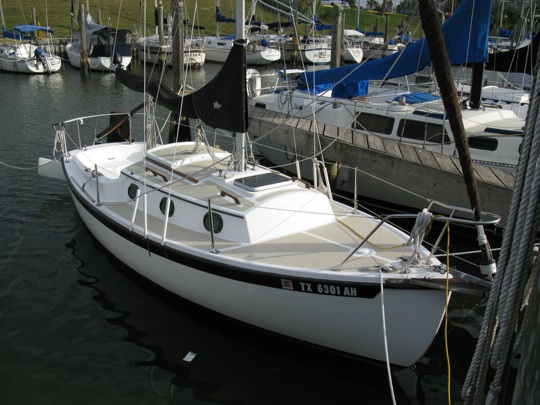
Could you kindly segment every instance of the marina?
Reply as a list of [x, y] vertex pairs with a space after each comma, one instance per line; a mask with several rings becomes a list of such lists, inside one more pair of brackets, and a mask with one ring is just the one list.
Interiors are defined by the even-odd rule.
[[[505, 241], [501, 251], [501, 275], [493, 283], [479, 279], [495, 269], [482, 242], [484, 225], [474, 213], [476, 233], [439, 215], [424, 229], [425, 211], [418, 214], [408, 242], [399, 245], [415, 221], [400, 223], [401, 231], [391, 223], [374, 219], [356, 198], [353, 206], [333, 199], [316, 177], [313, 189], [304, 179], [288, 176], [259, 165], [259, 151], [242, 157], [246, 148], [238, 141], [248, 126], [270, 134], [272, 126], [287, 134], [310, 130], [310, 123], [251, 107], [241, 129], [241, 116], [230, 112], [223, 131], [209, 129], [218, 126], [211, 113], [187, 113], [190, 119], [202, 117], [217, 147], [205, 149], [197, 142], [157, 146], [140, 142], [130, 123], [136, 122], [141, 96], [127, 88], [130, 75], [147, 73], [135, 58], [127, 70], [81, 77], [78, 70], [64, 67], [56, 74], [27, 77], [0, 72], [0, 80], [17, 90], [25, 86], [48, 97], [22, 98], [14, 102], [0, 95], [0, 115], [8, 133], [21, 134], [7, 138], [0, 158], [4, 224], [0, 308], [8, 333], [1, 337], [6, 403], [99, 403], [241, 403], [272, 404], [427, 403], [464, 401], [479, 404], [486, 393], [504, 404], [511, 402], [520, 357], [506, 351], [520, 300], [506, 295], [513, 278], [522, 290], [534, 281], [532, 237], [539, 224], [532, 217], [536, 202], [534, 161], [537, 155], [530, 120], [522, 152], [532, 161], [513, 173], [476, 167], [483, 212], [488, 205], [504, 217], [505, 239], [489, 237], [498, 262], [500, 244]], [[385, 161], [403, 175], [414, 166], [437, 187], [460, 188], [457, 159], [409, 149], [365, 135], [359, 137], [328, 125], [317, 131], [331, 140], [322, 148], [341, 160], [351, 142], [361, 146], [366, 155], [351, 156], [350, 166]], [[222, 66], [206, 63], [202, 68], [185, 71], [187, 84], [207, 96]], [[497, 374], [489, 388], [482, 367], [491, 351], [485, 333], [497, 340]], [[128, 135], [114, 144], [109, 130], [93, 124], [91, 118], [108, 121], [129, 122]], [[158, 105], [152, 126], [165, 136], [170, 112]], [[163, 105], [172, 110], [179, 96], [148, 90]], [[302, 220], [292, 220], [288, 228], [280, 220], [293, 201]], [[429, 253], [429, 247], [445, 245], [451, 255]], [[163, 83], [172, 82], [172, 71], [155, 71]], [[191, 285], [171, 276], [179, 270], [190, 277]], [[424, 341], [412, 353], [408, 345], [422, 334]], [[40, 159], [39, 168], [33, 164], [39, 156], [51, 156], [51, 148], [57, 163]], [[217, 91], [212, 105], [218, 110], [224, 103]], [[202, 100], [196, 91], [186, 96], [189, 103]], [[64, 124], [74, 124], [77, 130], [66, 136]], [[379, 206], [373, 215], [387, 215], [387, 207]], [[452, 286], [454, 277], [465, 279], [462, 287]], [[270, 204], [275, 211], [271, 215], [259, 216]], [[497, 318], [504, 324], [499, 335], [494, 329]], [[54, 180], [65, 176], [70, 189]], [[529, 381], [523, 376], [517, 380], [519, 389]], [[109, 141], [95, 143], [86, 134]], [[320, 307], [318, 322], [310, 315]], [[374, 295], [381, 302], [369, 309]], [[192, 220], [204, 214], [202, 226]], [[427, 231], [424, 248], [417, 245]], [[382, 330], [376, 311], [382, 309]], [[430, 304], [419, 296], [436, 297]], [[143, 91], [137, 81], [132, 90]], [[383, 331], [385, 348], [378, 339]], [[336, 267], [336, 258], [347, 257]], [[472, 280], [477, 288], [464, 287]]]
[[[96, 250], [62, 185], [37, 176], [35, 164], [25, 166], [20, 162], [35, 162], [36, 156], [46, 156], [51, 150], [51, 125], [66, 116], [80, 115], [80, 106], [92, 100], [97, 113], [130, 109], [135, 101], [133, 93], [118, 84], [111, 73], [92, 74], [88, 81], [82, 81], [78, 71], [66, 65], [57, 75], [33, 77], [0, 73], [7, 90], [31, 86], [52, 97], [46, 108], [38, 97], [24, 98], [15, 104], [2, 97], [1, 113], [7, 132], [19, 132], [19, 137], [6, 137], [1, 176], [5, 209], [1, 211], [4, 225], [2, 257], [2, 285], [6, 286], [2, 298], [3, 317], [11, 333], [4, 335], [2, 342], [3, 369], [8, 372], [4, 392], [7, 404], [35, 402], [46, 395], [57, 403], [70, 403], [83, 395], [104, 402], [136, 401], [140, 403], [173, 402], [188, 398], [202, 402], [278, 403], [289, 404], [327, 402], [347, 404], [362, 398], [368, 402], [391, 403], [386, 369], [382, 366], [325, 352], [234, 323], [185, 303], [169, 300], [158, 290], [127, 273]], [[414, 369], [396, 369], [393, 378], [398, 403], [413, 403], [419, 398], [434, 398], [445, 395], [444, 336], [442, 331]], [[449, 338], [455, 342], [452, 379], [457, 396], [474, 346], [476, 324], [470, 322], [482, 313], [482, 298], [469, 297], [452, 302]], [[218, 65], [206, 64], [203, 69], [191, 72], [186, 80], [197, 87], [214, 75]], [[190, 363], [183, 360], [189, 352], [198, 353]], [[117, 95], [114, 102], [108, 95], [111, 91]], [[40, 191], [42, 198], [35, 199], [36, 190]]]

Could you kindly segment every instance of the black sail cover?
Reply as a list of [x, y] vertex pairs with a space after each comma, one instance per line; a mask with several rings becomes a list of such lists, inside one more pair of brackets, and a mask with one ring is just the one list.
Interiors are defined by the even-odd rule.
[[146, 90], [156, 101], [160, 105], [187, 118], [201, 119], [204, 123], [212, 127], [240, 133], [247, 132], [248, 124], [247, 113], [246, 73], [245, 40], [235, 41], [226, 61], [216, 76], [202, 88], [190, 94], [181, 96], [153, 79], [147, 81], [143, 78], [121, 69], [116, 69], [115, 74], [119, 81], [132, 90], [140, 92], [144, 92], [146, 85]]
[[532, 75], [536, 62], [537, 54], [539, 50], [540, 38], [540, 34], [536, 34], [531, 42], [527, 46], [513, 50], [490, 53], [489, 60], [485, 65], [485, 69], [489, 70], [505, 72], [509, 72], [526, 73]]

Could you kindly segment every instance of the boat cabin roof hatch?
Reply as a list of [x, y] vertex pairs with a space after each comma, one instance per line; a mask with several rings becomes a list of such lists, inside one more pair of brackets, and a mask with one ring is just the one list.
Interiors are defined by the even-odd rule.
[[264, 173], [251, 176], [244, 177], [234, 180], [234, 184], [244, 189], [252, 192], [259, 191], [272, 188], [293, 182], [289, 177], [282, 175], [278, 173]]

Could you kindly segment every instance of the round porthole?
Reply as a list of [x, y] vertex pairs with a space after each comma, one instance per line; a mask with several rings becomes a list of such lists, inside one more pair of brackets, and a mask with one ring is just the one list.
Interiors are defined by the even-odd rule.
[[[212, 218], [214, 233], [218, 233], [222, 231], [223, 227], [223, 221], [222, 217], [218, 214], [214, 213], [212, 213]], [[203, 224], [205, 229], [209, 232], [211, 231], [210, 217], [209, 213], [206, 213], [203, 218]]]
[[131, 199], [135, 199], [137, 195], [137, 190], [138, 192], [139, 188], [136, 184], [130, 184], [130, 186], [128, 188], [128, 195]]
[[[160, 202], [160, 211], [161, 211], [163, 215], [165, 215], [167, 204], [167, 199], [165, 196]], [[171, 217], [174, 213], [174, 204], [172, 200], [171, 199], [170, 203], [168, 216]]]

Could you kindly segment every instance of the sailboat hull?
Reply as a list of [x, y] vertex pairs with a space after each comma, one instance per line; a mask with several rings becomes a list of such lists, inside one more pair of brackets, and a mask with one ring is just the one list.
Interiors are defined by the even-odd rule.
[[[254, 268], [224, 266], [220, 261], [220, 256], [209, 252], [204, 260], [196, 259], [186, 251], [176, 251], [176, 259], [171, 261], [172, 253], [165, 247], [160, 247], [125, 229], [123, 237], [115, 230], [118, 226], [99, 214], [95, 208], [89, 209], [84, 197], [74, 191], [73, 198], [79, 214], [94, 237], [116, 258], [143, 277], [176, 295], [208, 309], [242, 322], [274, 333], [345, 353], [385, 362], [385, 337], [383, 330], [382, 293], [376, 281], [370, 285], [357, 285], [357, 294], [366, 296], [338, 296], [336, 292], [309, 293], [282, 288], [283, 280], [291, 277], [284, 274], [261, 274]], [[439, 327], [447, 300], [444, 291], [389, 288], [384, 290], [384, 311], [389, 357], [393, 364], [409, 366], [419, 360], [429, 347]], [[318, 280], [305, 274], [303, 280], [315, 290], [329, 288], [336, 285], [337, 280]], [[355, 287], [349, 286], [352, 295]]]
[[60, 57], [48, 52], [42, 54], [43, 62], [37, 61], [34, 55], [36, 47], [35, 45], [27, 44], [14, 44], [12, 45], [0, 45], [0, 71], [4, 71], [17, 73], [36, 74], [45, 74], [58, 72], [61, 69], [62, 61]]
[[[204, 147], [193, 154], [194, 143], [162, 145], [147, 152], [144, 143], [115, 143], [99, 144], [71, 151], [63, 160], [63, 172], [77, 210], [88, 230], [109, 253], [138, 274], [175, 295], [223, 315], [264, 330], [335, 351], [380, 361], [387, 361], [400, 366], [409, 366], [419, 360], [428, 349], [439, 328], [449, 297], [444, 290], [427, 288], [410, 283], [411, 279], [445, 279], [438, 259], [427, 259], [429, 252], [423, 248], [417, 250], [406, 244], [408, 235], [384, 223], [364, 247], [355, 249], [356, 254], [340, 266], [361, 237], [369, 234], [379, 221], [366, 214], [352, 215], [351, 208], [336, 202], [330, 202], [325, 195], [285, 176], [255, 168], [246, 174], [275, 178], [279, 183], [257, 181], [254, 189], [225, 173], [226, 166], [214, 168], [207, 175], [200, 169], [229, 155], [216, 149], [210, 155]], [[223, 219], [213, 236], [204, 228], [208, 199], [213, 200], [213, 212]], [[175, 164], [175, 172], [183, 181], [174, 181], [169, 193], [167, 174], [162, 173], [161, 161], [169, 156], [182, 165]], [[404, 273], [402, 257], [416, 251], [428, 261], [422, 264], [413, 263]], [[169, 194], [174, 211], [166, 222], [162, 213], [167, 211], [163, 203]], [[136, 184], [143, 193], [134, 195], [131, 190]], [[146, 187], [139, 183], [144, 177], [151, 181]]]
[[[113, 56], [88, 56], [88, 63], [90, 70], [97, 71], [105, 71], [114, 72], [116, 69]], [[65, 49], [71, 66], [77, 69], [81, 69], [81, 56], [79, 43], [75, 42], [76, 43], [67, 44]], [[130, 55], [116, 56], [119, 60], [121, 66], [125, 69], [132, 61], [132, 56]]]

